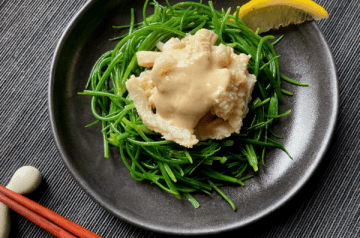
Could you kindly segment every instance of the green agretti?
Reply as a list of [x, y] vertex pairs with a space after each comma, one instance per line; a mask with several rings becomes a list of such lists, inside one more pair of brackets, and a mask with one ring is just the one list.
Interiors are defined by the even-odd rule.
[[[86, 87], [93, 90], [85, 90], [80, 94], [92, 96], [91, 105], [92, 112], [97, 120], [87, 126], [101, 122], [104, 146], [104, 156], [109, 157], [109, 144], [118, 147], [124, 164], [129, 170], [133, 179], [137, 181], [148, 180], [180, 199], [182, 193], [196, 209], [200, 204], [189, 194], [196, 192], [210, 193], [213, 189], [221, 195], [231, 206], [235, 210], [235, 206], [231, 199], [222, 192], [219, 187], [231, 184], [239, 184], [243, 186], [243, 181], [252, 177], [246, 173], [251, 170], [257, 172], [259, 160], [264, 163], [265, 151], [267, 147], [276, 147], [282, 149], [288, 154], [281, 144], [269, 138], [270, 134], [278, 138], [270, 129], [275, 120], [290, 113], [290, 110], [282, 114], [278, 112], [279, 101], [284, 101], [283, 95], [293, 94], [281, 88], [281, 79], [303, 86], [305, 86], [280, 74], [278, 59], [273, 47], [281, 38], [271, 43], [267, 42], [274, 36], [262, 37], [250, 30], [242, 20], [238, 18], [239, 8], [236, 9], [236, 16], [231, 16], [230, 9], [219, 11], [215, 10], [211, 1], [206, 4], [191, 2], [182, 2], [171, 6], [167, 1], [167, 6], [162, 6], [153, 0], [154, 14], [147, 17], [145, 13], [149, 1], [145, 1], [143, 12], [143, 22], [135, 23], [134, 9], [131, 9], [131, 20], [129, 25], [113, 28], [128, 28], [130, 32], [110, 40], [120, 40], [115, 49], [102, 55], [95, 64]], [[253, 93], [253, 100], [249, 108], [249, 112], [241, 134], [235, 134], [221, 141], [209, 140], [200, 142], [192, 148], [188, 149], [170, 141], [163, 140], [159, 134], [149, 130], [138, 115], [134, 105], [130, 99], [125, 86], [126, 80], [133, 74], [137, 76], [146, 69], [137, 65], [136, 52], [144, 50], [149, 51], [155, 51], [157, 42], [165, 42], [172, 37], [184, 38], [187, 33], [193, 34], [202, 27], [214, 31], [219, 37], [216, 44], [223, 44], [233, 48], [236, 54], [244, 53], [252, 56], [248, 66], [249, 72], [257, 76], [257, 81]]]

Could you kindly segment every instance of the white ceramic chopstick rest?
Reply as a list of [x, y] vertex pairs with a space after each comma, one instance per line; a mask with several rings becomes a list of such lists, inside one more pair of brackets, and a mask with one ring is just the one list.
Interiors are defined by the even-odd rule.
[[[31, 166], [23, 166], [16, 171], [12, 177], [10, 181], [6, 187], [11, 190], [17, 193], [22, 194], [26, 194], [30, 193], [36, 189], [40, 185], [42, 178], [39, 170]], [[0, 238], [6, 238], [9, 236], [11, 224], [10, 215], [10, 211], [7, 206], [0, 202]]]

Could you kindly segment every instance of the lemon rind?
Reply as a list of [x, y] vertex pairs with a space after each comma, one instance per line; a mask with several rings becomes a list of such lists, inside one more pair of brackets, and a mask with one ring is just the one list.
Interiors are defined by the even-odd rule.
[[315, 20], [318, 20], [329, 17], [328, 12], [322, 7], [316, 3], [310, 0], [274, 0], [253, 0], [243, 5], [240, 9], [239, 18], [243, 19], [246, 15], [246, 18], [251, 17], [257, 13], [256, 9], [260, 9], [265, 8], [271, 6], [281, 6], [281, 5], [295, 8], [303, 11], [307, 13], [312, 16]]

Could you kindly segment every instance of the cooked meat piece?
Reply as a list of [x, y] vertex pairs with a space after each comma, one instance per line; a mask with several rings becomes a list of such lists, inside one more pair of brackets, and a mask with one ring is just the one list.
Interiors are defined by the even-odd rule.
[[[236, 55], [232, 48], [224, 45], [214, 46], [218, 36], [213, 32], [202, 28], [193, 35], [189, 34], [181, 40], [173, 37], [165, 43], [157, 43], [160, 52], [138, 52], [137, 56], [139, 65], [153, 68], [142, 73], [137, 77], [133, 76], [126, 82], [126, 86], [138, 112], [144, 123], [151, 129], [162, 134], [165, 139], [174, 141], [179, 144], [190, 148], [199, 141], [210, 138], [215, 139], [222, 139], [229, 136], [233, 133], [239, 133], [242, 125], [242, 121], [248, 111], [248, 105], [256, 80], [255, 76], [248, 73], [247, 66], [250, 56], [244, 54]], [[156, 108], [156, 113], [151, 110]]]

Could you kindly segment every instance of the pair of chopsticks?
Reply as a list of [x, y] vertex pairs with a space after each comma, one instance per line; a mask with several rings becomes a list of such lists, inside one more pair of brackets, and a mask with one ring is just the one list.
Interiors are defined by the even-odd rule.
[[102, 238], [94, 233], [71, 221], [50, 210], [31, 200], [0, 185], [0, 201], [6, 205], [11, 209], [18, 213], [50, 233], [56, 237], [72, 238], [76, 237], [91, 238]]

